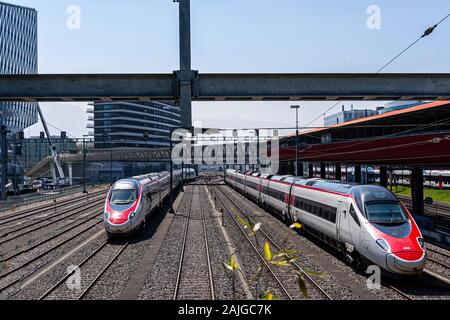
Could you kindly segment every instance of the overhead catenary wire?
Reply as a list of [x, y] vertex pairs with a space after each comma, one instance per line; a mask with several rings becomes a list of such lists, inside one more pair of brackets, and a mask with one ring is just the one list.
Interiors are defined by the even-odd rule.
[[[450, 16], [450, 13], [449, 13], [437, 23], [433, 26], [426, 29], [422, 35], [414, 41], [408, 46], [399, 53], [396, 55], [380, 68], [376, 71], [376, 75], [377, 74], [384, 70], [407, 51], [416, 44], [422, 39], [428, 36], [442, 23]], [[309, 126], [318, 120], [323, 116], [324, 116], [342, 102], [338, 101], [323, 113], [308, 123], [305, 127]]]
[[376, 73], [378, 73], [385, 69], [407, 51], [423, 38], [430, 35], [435, 29], [438, 26], [447, 19], [450, 15], [450, 13], [446, 15], [446, 16], [433, 26], [426, 29], [422, 35], [414, 41], [407, 47], [395, 56], [379, 69]]

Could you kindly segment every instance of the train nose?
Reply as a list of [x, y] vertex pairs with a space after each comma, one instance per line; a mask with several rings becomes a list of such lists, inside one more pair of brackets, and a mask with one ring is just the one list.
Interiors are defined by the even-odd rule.
[[105, 228], [108, 233], [127, 233], [131, 232], [132, 228], [132, 224], [131, 221], [127, 221], [123, 223], [117, 224], [118, 223], [113, 223], [109, 221], [105, 221]]
[[399, 252], [397, 253], [392, 253], [387, 256], [387, 267], [393, 272], [404, 274], [417, 274], [425, 268], [426, 260], [426, 253], [422, 252]]
[[125, 234], [130, 232], [133, 228], [132, 221], [129, 220], [123, 213], [119, 212], [114, 212], [110, 215], [109, 213], [105, 214], [105, 218], [104, 223], [106, 231], [109, 233]]

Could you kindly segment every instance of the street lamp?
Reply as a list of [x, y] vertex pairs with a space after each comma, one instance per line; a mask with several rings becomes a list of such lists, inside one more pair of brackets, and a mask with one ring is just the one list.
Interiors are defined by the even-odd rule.
[[300, 105], [292, 105], [291, 108], [296, 110], [296, 162], [295, 166], [296, 176], [299, 176], [300, 170], [299, 160], [298, 156], [299, 150], [299, 137], [298, 118], [298, 114], [300, 107]]
[[112, 154], [112, 140], [110, 136], [109, 137], [108, 132], [104, 131], [103, 130], [102, 135], [104, 139], [104, 140], [109, 142], [110, 154], [110, 180], [111, 186], [113, 183], [112, 166], [113, 155]]
[[149, 155], [148, 144], [148, 143], [150, 139], [150, 133], [147, 131], [146, 130], [143, 134], [143, 136], [145, 140], [145, 147], [146, 151], [144, 152], [147, 152], [147, 163], [148, 161], [147, 165], [149, 165], [150, 161]]
[[85, 194], [87, 193], [86, 188], [86, 157], [87, 159], [86, 150], [86, 137], [88, 137], [88, 135], [83, 135], [83, 193]]

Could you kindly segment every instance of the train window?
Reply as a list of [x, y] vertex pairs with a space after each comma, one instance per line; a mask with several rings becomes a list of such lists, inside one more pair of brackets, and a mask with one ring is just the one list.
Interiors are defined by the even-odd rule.
[[360, 225], [360, 224], [359, 220], [357, 216], [357, 214], [354, 208], [353, 203], [350, 208], [350, 211], [349, 212], [351, 216], [358, 225], [359, 227]]
[[399, 202], [390, 201], [388, 202], [366, 202], [366, 212], [367, 218], [370, 222], [375, 223], [400, 223], [408, 221], [408, 218], [402, 206]]
[[134, 202], [136, 198], [135, 195], [136, 193], [134, 189], [116, 189], [118, 190], [113, 190], [111, 193], [110, 202], [111, 204], [122, 205], [130, 204]]

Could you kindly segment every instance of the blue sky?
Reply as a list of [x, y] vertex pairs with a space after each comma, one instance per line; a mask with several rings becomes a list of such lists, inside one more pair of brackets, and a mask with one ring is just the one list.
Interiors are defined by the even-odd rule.
[[[373, 72], [422, 34], [425, 29], [438, 21], [450, 12], [450, 2], [442, 0], [427, 1], [349, 0], [345, 1], [323, 0], [310, 1], [290, 0], [192, 0], [192, 55], [193, 67], [201, 72]], [[171, 72], [178, 68], [178, 5], [171, 0], [57, 0], [10, 0], [16, 4], [29, 6], [38, 10], [39, 24], [39, 73], [60, 73]], [[288, 103], [216, 103], [194, 103], [194, 120], [202, 120], [205, 126], [245, 127], [272, 126], [292, 126], [294, 117]], [[450, 72], [450, 18], [429, 37], [422, 40], [386, 70], [386, 72]], [[42, 104], [50, 122], [78, 136], [86, 132], [84, 104]], [[330, 102], [303, 103], [301, 123], [306, 123], [330, 107]], [[77, 5], [81, 10], [81, 30], [70, 30], [65, 26], [69, 16], [66, 11], [69, 5]], [[369, 16], [366, 11], [369, 5], [377, 5], [381, 11], [381, 30], [368, 30], [366, 23]], [[380, 103], [353, 103], [355, 107], [375, 107]], [[28, 134], [36, 134], [42, 129], [37, 125], [28, 130]], [[352, 102], [345, 102], [348, 107]]]

